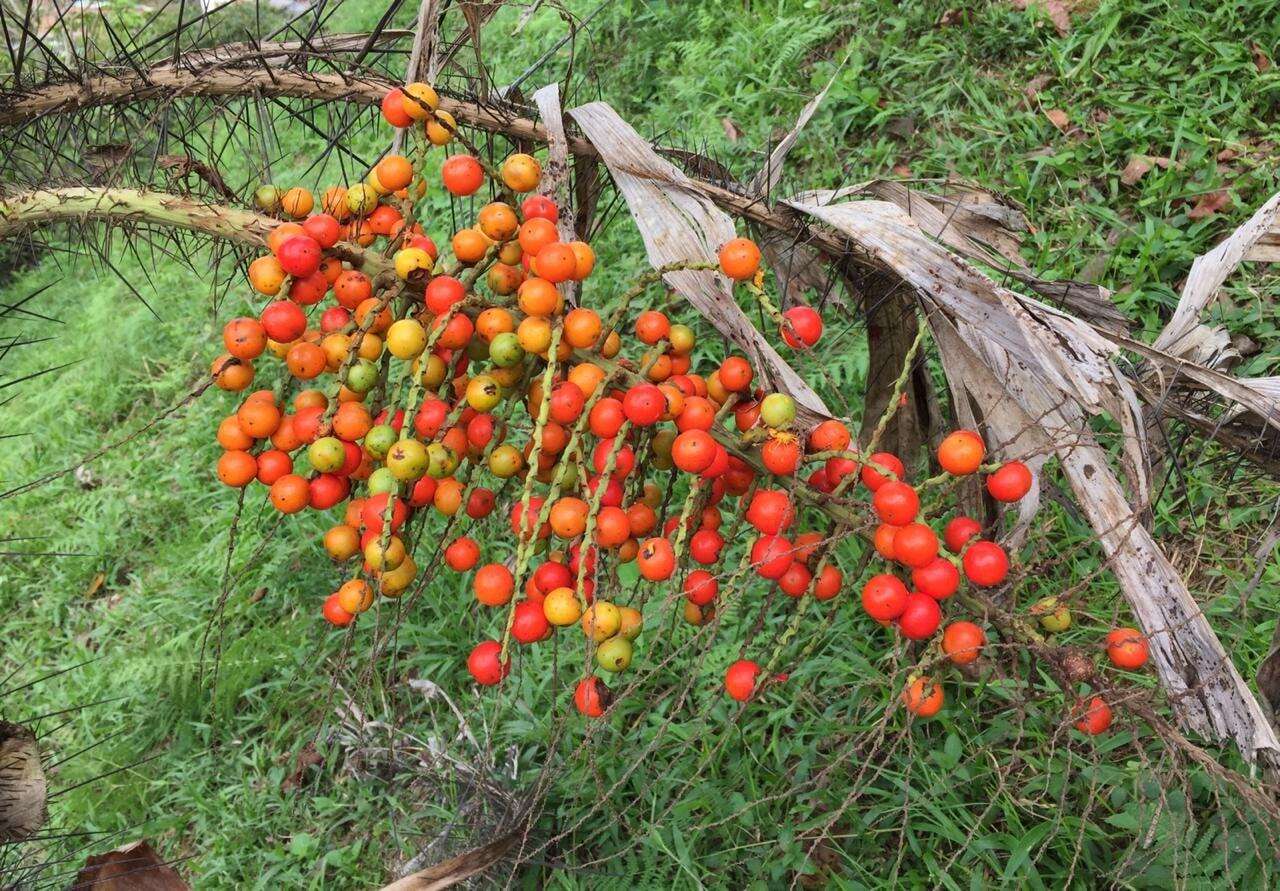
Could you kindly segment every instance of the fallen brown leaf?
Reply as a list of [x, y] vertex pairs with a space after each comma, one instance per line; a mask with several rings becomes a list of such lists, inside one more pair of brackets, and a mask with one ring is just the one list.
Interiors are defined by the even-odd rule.
[[1231, 194], [1226, 189], [1202, 194], [1188, 213], [1188, 218], [1192, 220], [1203, 219], [1229, 208], [1232, 202]]
[[1121, 174], [1120, 179], [1125, 186], [1133, 186], [1147, 173], [1152, 169], [1152, 163], [1147, 156], [1139, 155], [1132, 155]]
[[189, 886], [174, 869], [162, 860], [147, 841], [141, 840], [102, 854], [88, 857], [70, 891], [188, 891]]
[[900, 163], [893, 166], [892, 171], [895, 176], [904, 177], [911, 177], [911, 171], [909, 165], [905, 163]]
[[731, 117], [724, 116], [721, 121], [726, 137], [732, 142], [737, 142], [741, 136], [740, 130]]
[[1261, 46], [1255, 41], [1250, 41], [1249, 46], [1255, 66], [1259, 73], [1264, 73], [1272, 67], [1272, 61]]
[[312, 767], [321, 767], [325, 762], [313, 743], [308, 742], [299, 752], [295, 759], [293, 772], [282, 781], [280, 788], [282, 792], [288, 792], [301, 787], [306, 782], [308, 773]]
[[1048, 109], [1044, 113], [1046, 117], [1060, 132], [1067, 133], [1071, 127], [1070, 120], [1066, 112], [1060, 109]]
[[104, 586], [106, 578], [104, 573], [96, 573], [87, 587], [84, 594], [84, 599], [88, 600], [92, 598], [101, 591]]
[[967, 20], [968, 16], [967, 10], [960, 8], [948, 8], [943, 12], [938, 21], [938, 27], [950, 27], [956, 25], [962, 24]]
[[1024, 88], [1024, 93], [1028, 99], [1035, 99], [1039, 92], [1053, 80], [1053, 75], [1044, 73], [1035, 76], [1030, 80]]
[[1071, 25], [1070, 18], [1070, 12], [1066, 4], [1060, 0], [1011, 0], [1012, 5], [1019, 10], [1024, 10], [1034, 7], [1043, 10], [1054, 26], [1059, 36], [1065, 36], [1070, 30]]

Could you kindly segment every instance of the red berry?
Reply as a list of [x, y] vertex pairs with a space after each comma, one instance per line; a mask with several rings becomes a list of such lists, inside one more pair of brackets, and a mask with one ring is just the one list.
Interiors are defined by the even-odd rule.
[[476, 564], [480, 556], [480, 547], [473, 539], [463, 536], [454, 541], [444, 550], [444, 558], [447, 565], [455, 571], [460, 572], [470, 571]]
[[795, 517], [794, 506], [788, 494], [784, 490], [760, 489], [755, 493], [745, 514], [745, 519], [761, 533], [775, 535], [789, 528]]
[[331, 624], [338, 627], [345, 627], [353, 621], [354, 615], [346, 611], [339, 602], [338, 594], [334, 592], [325, 600], [322, 611], [323, 617]]
[[650, 384], [640, 384], [630, 388], [626, 393], [623, 400], [623, 409], [628, 419], [637, 426], [649, 426], [657, 423], [665, 412], [667, 404], [665, 395], [658, 387]]
[[317, 271], [323, 256], [321, 247], [313, 237], [305, 235], [296, 235], [284, 241], [277, 252], [277, 258], [285, 272], [295, 277], [301, 278], [309, 276]]
[[787, 539], [776, 535], [761, 535], [753, 545], [750, 556], [751, 563], [759, 575], [769, 580], [777, 580], [787, 571], [794, 559], [793, 546]]
[[487, 686], [497, 685], [510, 671], [510, 661], [504, 662], [500, 661], [501, 645], [495, 640], [486, 640], [476, 645], [468, 656], [467, 663], [468, 670], [477, 683]]
[[688, 600], [698, 606], [705, 606], [714, 600], [718, 592], [718, 582], [714, 576], [706, 570], [699, 569], [690, 572], [686, 578], [683, 589], [685, 595]]
[[574, 698], [575, 706], [579, 712], [585, 716], [593, 718], [601, 717], [608, 706], [611, 698], [609, 689], [598, 677], [590, 676], [580, 681], [575, 688]]
[[1020, 461], [1012, 461], [1005, 464], [987, 478], [987, 490], [995, 500], [1008, 503], [1018, 501], [1029, 492], [1033, 481], [1031, 471]]
[[938, 543], [936, 535], [930, 527], [922, 523], [910, 523], [896, 530], [894, 541], [894, 551], [895, 559], [909, 567], [918, 568], [927, 565], [938, 555]]
[[885, 483], [890, 481], [889, 477], [880, 472], [875, 465], [893, 472], [898, 481], [905, 481], [905, 468], [901, 460], [891, 453], [885, 452], [872, 453], [861, 473], [861, 480], [868, 489], [875, 492]]
[[936, 600], [924, 593], [913, 592], [907, 595], [903, 611], [898, 618], [898, 624], [904, 636], [913, 640], [923, 640], [932, 636], [937, 630], [941, 622], [941, 611]]
[[882, 522], [896, 526], [904, 526], [914, 521], [919, 509], [919, 498], [914, 489], [908, 484], [897, 481], [887, 481], [876, 490], [873, 499], [873, 507]]
[[975, 520], [966, 516], [957, 516], [948, 522], [944, 530], [944, 539], [947, 549], [954, 553], [959, 553], [967, 542], [981, 533], [981, 525]]
[[784, 321], [781, 326], [782, 337], [787, 344], [794, 349], [803, 349], [811, 347], [818, 342], [823, 331], [823, 322], [818, 312], [807, 306], [796, 306], [783, 313]]
[[1009, 565], [1008, 557], [1002, 548], [996, 543], [987, 541], [979, 541], [972, 544], [965, 550], [962, 560], [966, 577], [974, 584], [984, 587], [989, 587], [1000, 584], [1007, 576]]
[[936, 557], [932, 560], [912, 571], [912, 581], [916, 589], [936, 599], [945, 599], [955, 593], [959, 586], [960, 576], [958, 568], [944, 557]]
[[695, 533], [690, 539], [689, 551], [694, 560], [704, 565], [710, 565], [716, 563], [720, 557], [720, 552], [724, 545], [725, 541], [718, 531], [704, 528]]
[[1100, 697], [1094, 696], [1087, 703], [1081, 702], [1077, 704], [1076, 712], [1079, 716], [1074, 724], [1077, 729], [1089, 735], [1098, 735], [1106, 731], [1109, 727], [1113, 719], [1112, 711], [1106, 702]]
[[298, 339], [306, 330], [307, 321], [305, 313], [297, 304], [289, 300], [279, 300], [266, 305], [260, 317], [261, 323], [269, 338], [278, 343], [290, 343]]
[[513, 614], [511, 632], [513, 637], [520, 643], [529, 644], [545, 639], [550, 626], [541, 603], [530, 600], [522, 600], [515, 605]]
[[725, 675], [725, 689], [730, 697], [738, 701], [745, 701], [749, 699], [754, 691], [756, 684], [756, 679], [762, 669], [755, 662], [748, 660], [738, 660], [729, 666]]
[[908, 596], [908, 590], [902, 581], [893, 575], [879, 574], [868, 580], [862, 591], [862, 604], [865, 611], [878, 622], [887, 622], [897, 619], [905, 608]]

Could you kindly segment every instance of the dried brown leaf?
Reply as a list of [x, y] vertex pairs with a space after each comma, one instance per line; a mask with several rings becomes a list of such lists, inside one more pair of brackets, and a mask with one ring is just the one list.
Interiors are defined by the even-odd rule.
[[1062, 133], [1068, 133], [1071, 128], [1070, 118], [1066, 112], [1060, 109], [1055, 108], [1044, 111], [1046, 118]]
[[89, 856], [76, 878], [70, 891], [186, 891], [190, 887], [172, 867], [163, 861], [147, 841], [141, 840], [100, 855]]
[[732, 142], [737, 142], [741, 136], [741, 131], [731, 117], [726, 116], [721, 119], [722, 127], [727, 138]]
[[1232, 203], [1232, 195], [1226, 188], [1201, 195], [1188, 213], [1188, 218], [1192, 220], [1204, 219], [1229, 208]]
[[1264, 73], [1272, 68], [1272, 61], [1262, 46], [1256, 41], [1250, 40], [1249, 45], [1250, 51], [1256, 68], [1259, 73]]
[[1120, 178], [1121, 182], [1127, 186], [1134, 186], [1147, 173], [1152, 169], [1153, 163], [1148, 156], [1134, 154], [1129, 160], [1122, 172]]
[[1024, 88], [1024, 95], [1029, 99], [1034, 100], [1039, 94], [1053, 79], [1053, 74], [1043, 73], [1032, 78]]
[[84, 595], [84, 599], [89, 600], [98, 594], [104, 588], [106, 577], [105, 573], [99, 572], [94, 575], [86, 589]]
[[1069, 7], [1061, 0], [1009, 0], [1016, 9], [1023, 10], [1037, 8], [1043, 11], [1049, 18], [1059, 36], [1065, 36], [1070, 30], [1071, 25]]
[[291, 773], [282, 780], [280, 787], [282, 792], [290, 792], [305, 785], [312, 768], [323, 767], [324, 759], [319, 753], [313, 742], [308, 742], [298, 753], [294, 760], [294, 767]]

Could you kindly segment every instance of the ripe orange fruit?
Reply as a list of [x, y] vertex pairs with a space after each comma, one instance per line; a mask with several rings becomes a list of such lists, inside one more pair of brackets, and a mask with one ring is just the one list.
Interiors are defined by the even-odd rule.
[[939, 446], [937, 456], [940, 466], [947, 472], [953, 475], [960, 476], [971, 474], [977, 471], [985, 454], [985, 446], [980, 436], [972, 431], [960, 430], [948, 435]]
[[216, 436], [219, 445], [228, 450], [248, 450], [253, 444], [253, 438], [242, 430], [235, 415], [230, 415], [220, 422]]
[[522, 223], [518, 231], [518, 239], [519, 245], [523, 252], [531, 257], [536, 257], [543, 247], [559, 241], [559, 236], [555, 224], [548, 220], [541, 218], [531, 218]]
[[510, 156], [504, 161], [501, 171], [501, 175], [505, 184], [514, 191], [520, 193], [531, 192], [540, 182], [542, 171], [539, 162], [528, 154], [518, 153]]
[[332, 527], [324, 533], [323, 542], [326, 551], [332, 559], [341, 562], [351, 559], [359, 550], [359, 542], [360, 536], [358, 530], [352, 526], [342, 523]]
[[310, 213], [314, 206], [314, 198], [308, 190], [299, 187], [295, 187], [286, 191], [280, 198], [280, 205], [283, 212], [296, 219], [304, 218]]
[[401, 104], [404, 114], [411, 119], [417, 121], [425, 119], [439, 107], [439, 97], [437, 93], [430, 85], [420, 82], [414, 82], [402, 87]]
[[719, 253], [720, 266], [725, 275], [732, 279], [740, 281], [752, 278], [759, 268], [761, 254], [754, 242], [746, 238], [735, 238], [721, 247]]
[[493, 202], [482, 208], [477, 217], [477, 222], [480, 230], [487, 236], [495, 241], [507, 241], [515, 235], [519, 228], [519, 220], [514, 211], [509, 205], [501, 202]]
[[284, 243], [294, 237], [307, 234], [304, 227], [298, 223], [290, 222], [283, 222], [273, 228], [267, 238], [267, 245], [272, 254], [278, 255]]
[[273, 403], [260, 399], [246, 401], [238, 410], [236, 415], [238, 424], [245, 433], [257, 439], [265, 438], [271, 435], [279, 425], [281, 415], [279, 410]]
[[245, 486], [256, 478], [257, 472], [257, 463], [255, 457], [244, 450], [231, 450], [223, 453], [217, 463], [217, 474], [220, 480], [226, 485], [238, 488]]
[[573, 278], [577, 267], [577, 258], [572, 248], [567, 244], [557, 241], [545, 245], [537, 253], [534, 262], [534, 269], [537, 275], [553, 283], [559, 283]]
[[508, 603], [513, 593], [514, 581], [510, 571], [503, 564], [491, 563], [479, 568], [473, 580], [473, 590], [478, 602], [490, 606], [499, 606]]
[[572, 241], [569, 245], [575, 256], [575, 270], [572, 276], [574, 280], [581, 281], [588, 277], [594, 268], [596, 258], [593, 249], [584, 241]]
[[368, 583], [360, 579], [353, 579], [346, 582], [338, 589], [337, 596], [339, 605], [349, 613], [356, 614], [366, 611], [373, 604], [373, 593]]
[[405, 158], [398, 155], [390, 155], [379, 161], [374, 170], [379, 183], [388, 191], [393, 192], [406, 187], [410, 184], [413, 176], [413, 165]]
[[1124, 627], [1112, 630], [1106, 637], [1106, 651], [1111, 662], [1119, 668], [1134, 670], [1143, 666], [1149, 659], [1149, 647], [1143, 635], [1137, 629]]
[[451, 243], [454, 254], [458, 261], [466, 265], [472, 265], [482, 260], [489, 246], [489, 241], [480, 230], [471, 228], [463, 228], [453, 235]]
[[303, 380], [312, 380], [325, 370], [327, 363], [327, 358], [323, 349], [318, 345], [303, 341], [291, 346], [286, 356], [286, 365], [293, 376]]
[[274, 507], [283, 513], [290, 514], [300, 511], [307, 506], [310, 496], [310, 490], [307, 480], [297, 474], [290, 474], [280, 478], [270, 487], [269, 498]]
[[244, 360], [239, 360], [229, 354], [222, 354], [211, 364], [211, 370], [216, 386], [220, 389], [233, 392], [238, 392], [247, 388], [253, 380], [254, 370], [252, 363]]
[[942, 642], [943, 651], [953, 663], [959, 665], [972, 663], [978, 658], [986, 641], [985, 634], [980, 627], [973, 623], [965, 621], [958, 621], [945, 626]]
[[902, 700], [907, 709], [917, 716], [923, 718], [933, 717], [941, 708], [944, 702], [944, 695], [941, 685], [926, 676], [915, 679], [907, 686], [902, 695]]
[[441, 167], [442, 182], [448, 192], [456, 196], [466, 196], [475, 193], [484, 182], [484, 170], [475, 158], [469, 155], [454, 155], [446, 160]]
[[279, 293], [285, 278], [285, 273], [278, 259], [273, 254], [255, 259], [248, 267], [248, 276], [252, 287], [260, 293], [269, 296], [273, 296]]
[[520, 310], [529, 316], [538, 316], [547, 317], [555, 313], [563, 299], [553, 283], [541, 278], [529, 278], [518, 289], [518, 299]]
[[748, 362], [742, 357], [732, 356], [725, 359], [716, 373], [719, 385], [727, 391], [740, 393], [745, 392], [752, 382], [753, 372]]
[[640, 314], [637, 318], [635, 328], [637, 338], [646, 344], [652, 345], [666, 337], [670, 329], [670, 322], [666, 315], [658, 311], [648, 310]]

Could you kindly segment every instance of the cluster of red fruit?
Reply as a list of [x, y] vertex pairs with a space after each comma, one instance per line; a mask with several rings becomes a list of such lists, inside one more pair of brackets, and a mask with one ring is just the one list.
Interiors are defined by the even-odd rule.
[[[626, 299], [605, 318], [588, 307], [566, 305], [567, 283], [587, 280], [597, 259], [588, 244], [560, 240], [557, 202], [537, 193], [542, 167], [528, 154], [514, 154], [495, 171], [473, 154], [454, 154], [441, 167], [442, 186], [453, 196], [469, 197], [491, 182], [496, 197], [453, 234], [445, 260], [414, 217], [427, 185], [407, 157], [385, 156], [360, 184], [326, 190], [316, 214], [310, 192], [264, 186], [254, 197], [261, 210], [288, 216], [266, 238], [270, 253], [249, 265], [250, 283], [270, 301], [259, 313], [228, 322], [213, 373], [221, 389], [243, 392], [254, 381], [254, 361], [269, 352], [288, 369], [273, 388], [253, 392], [219, 427], [218, 477], [229, 486], [267, 485], [271, 503], [283, 513], [342, 508], [342, 518], [323, 535], [329, 557], [358, 567], [323, 603], [322, 614], [332, 625], [348, 626], [381, 595], [398, 598], [419, 574], [412, 541], [444, 539], [443, 567], [470, 575], [475, 600], [500, 612], [499, 634], [474, 646], [466, 665], [477, 683], [498, 685], [510, 670], [509, 646], [547, 640], [557, 629], [579, 624], [599, 669], [611, 673], [627, 669], [644, 622], [639, 608], [615, 602], [618, 575], [601, 569], [633, 563], [640, 578], [663, 584], [694, 563], [680, 581], [686, 622], [700, 626], [714, 617], [727, 541], [721, 529], [726, 512], [756, 529], [744, 563], [790, 597], [834, 598], [844, 585], [831, 548], [838, 536], [799, 525], [797, 498], [839, 494], [860, 480], [881, 520], [874, 547], [911, 570], [913, 593], [895, 575], [877, 575], [863, 589], [863, 604], [871, 616], [917, 641], [933, 637], [942, 619], [938, 602], [956, 592], [963, 574], [976, 586], [998, 585], [1009, 571], [1007, 555], [968, 518], [953, 519], [943, 534], [951, 556], [939, 553], [937, 536], [918, 518], [920, 500], [897, 457], [881, 451], [861, 458], [844, 423], [830, 419], [807, 431], [796, 430], [797, 407], [789, 395], [761, 390], [746, 359], [729, 355], [705, 376], [694, 370], [695, 331], [652, 308], [631, 316]], [[988, 489], [999, 501], [1017, 501], [1031, 486], [1030, 472], [1018, 462], [982, 469], [984, 446], [975, 434], [960, 431], [943, 444], [938, 460], [950, 475], [989, 470]], [[412, 84], [387, 93], [382, 114], [393, 127], [421, 126], [426, 143], [444, 145], [456, 130], [429, 85]], [[761, 297], [760, 253], [752, 241], [737, 237], [720, 248], [718, 272]], [[822, 317], [810, 307], [796, 306], [774, 315], [782, 342], [806, 350], [822, 337]], [[947, 627], [940, 646], [956, 663], [975, 660], [985, 640], [978, 626], [959, 621]], [[493, 543], [462, 528], [503, 512], [516, 540], [512, 555], [484, 554]], [[593, 673], [578, 683], [573, 699], [581, 713], [599, 717], [609, 705], [609, 688]], [[724, 678], [729, 696], [745, 701], [759, 688], [759, 665], [740, 659]], [[906, 690], [907, 706], [922, 716], [941, 707], [941, 688], [922, 677]], [[328, 394], [316, 388], [289, 389], [331, 375]], [[443, 517], [444, 533], [422, 534], [432, 515]], [[518, 490], [499, 505], [506, 480]]]

